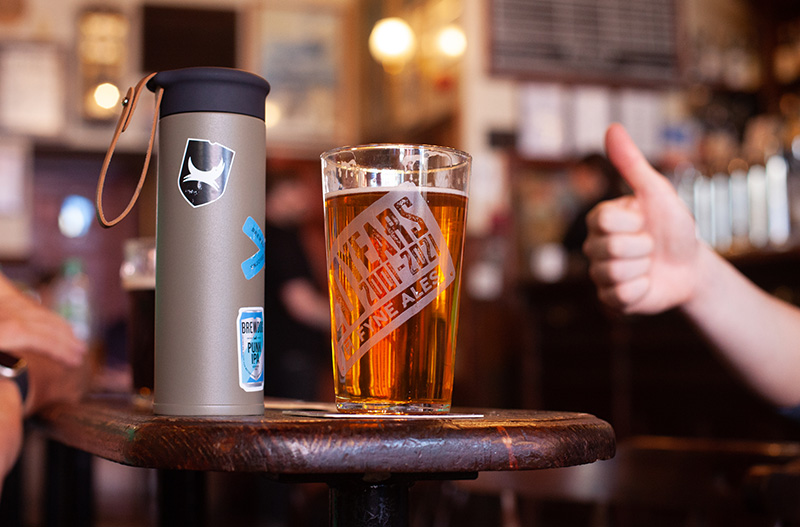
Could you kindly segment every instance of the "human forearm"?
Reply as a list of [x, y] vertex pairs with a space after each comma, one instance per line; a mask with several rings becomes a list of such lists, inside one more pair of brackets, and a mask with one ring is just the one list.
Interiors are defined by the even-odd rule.
[[13, 380], [0, 377], [0, 495], [2, 491], [2, 481], [14, 466], [22, 448], [25, 417], [37, 411], [48, 404], [61, 400], [75, 400], [82, 394], [87, 371], [87, 367], [68, 367], [41, 355], [31, 354], [27, 357], [28, 367], [29, 389], [24, 401], [19, 387]]
[[29, 367], [29, 373], [30, 387], [25, 406], [25, 415], [29, 416], [47, 405], [60, 401], [74, 401], [79, 399], [87, 388], [90, 371], [90, 365], [88, 361], [78, 366], [67, 366], [36, 354], [30, 354], [26, 356]]
[[694, 293], [680, 308], [699, 329], [725, 360], [758, 392], [772, 402], [780, 406], [800, 405], [800, 309], [780, 300], [758, 288], [728, 262], [707, 247], [703, 247], [699, 255], [698, 278]]
[[613, 309], [632, 314], [651, 314], [678, 307], [687, 315], [720, 353], [750, 385], [773, 403], [783, 406], [800, 405], [800, 309], [783, 302], [761, 290], [709, 247], [697, 241], [694, 220], [669, 181], [652, 168], [621, 126], [611, 125], [606, 136], [606, 147], [610, 158], [633, 191], [633, 195], [601, 203], [587, 216], [588, 236], [583, 249], [590, 261], [590, 274], [597, 285], [599, 298]]
[[281, 291], [281, 298], [291, 316], [302, 323], [320, 330], [330, 331], [330, 313], [328, 299], [319, 293], [314, 287], [309, 280], [302, 278], [295, 278], [284, 285]]
[[21, 448], [23, 435], [22, 401], [18, 388], [13, 382], [2, 379], [0, 383], [0, 494], [2, 490], [2, 481], [15, 464]]
[[85, 359], [87, 348], [85, 343], [76, 338], [68, 322], [54, 312], [43, 306], [19, 290], [16, 286], [0, 273], [0, 349], [16, 356], [27, 354], [35, 354], [48, 357], [57, 362], [73, 366], [79, 365]]

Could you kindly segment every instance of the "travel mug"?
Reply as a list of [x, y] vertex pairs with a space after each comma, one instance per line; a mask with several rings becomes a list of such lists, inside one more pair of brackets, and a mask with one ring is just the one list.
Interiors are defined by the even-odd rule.
[[253, 415], [263, 413], [264, 355], [263, 321], [265, 244], [263, 229], [265, 206], [265, 100], [270, 87], [262, 77], [239, 70], [223, 68], [191, 68], [160, 72], [146, 83], [153, 92], [163, 89], [159, 113], [158, 180], [157, 188], [154, 413], [166, 415]]

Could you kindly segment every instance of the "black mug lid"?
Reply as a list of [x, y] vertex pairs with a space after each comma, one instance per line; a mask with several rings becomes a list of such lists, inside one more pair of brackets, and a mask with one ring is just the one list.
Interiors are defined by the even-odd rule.
[[147, 82], [147, 88], [154, 92], [160, 87], [164, 88], [160, 109], [160, 117], [178, 113], [195, 112], [214, 112], [233, 113], [252, 116], [265, 121], [265, 100], [271, 86], [260, 76], [239, 69], [212, 67], [194, 67], [160, 72]]

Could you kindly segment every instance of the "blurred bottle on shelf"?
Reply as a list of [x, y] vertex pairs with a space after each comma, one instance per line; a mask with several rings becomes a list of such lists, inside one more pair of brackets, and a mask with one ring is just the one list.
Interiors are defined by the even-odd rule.
[[91, 339], [93, 331], [93, 316], [91, 302], [89, 279], [84, 270], [82, 260], [75, 258], [66, 259], [62, 267], [61, 273], [56, 280], [53, 289], [53, 309], [70, 323], [76, 336], [87, 342]]
[[721, 253], [739, 253], [757, 250], [782, 249], [790, 247], [793, 243], [792, 235], [798, 221], [793, 221], [793, 210], [800, 210], [800, 204], [791, 189], [797, 186], [797, 181], [800, 176], [792, 151], [776, 147], [775, 136], [759, 139], [758, 149], [751, 144], [742, 146], [742, 151], [748, 154], [732, 159], [725, 170], [700, 169], [683, 167], [675, 172], [672, 179], [679, 194], [695, 218], [698, 237]]

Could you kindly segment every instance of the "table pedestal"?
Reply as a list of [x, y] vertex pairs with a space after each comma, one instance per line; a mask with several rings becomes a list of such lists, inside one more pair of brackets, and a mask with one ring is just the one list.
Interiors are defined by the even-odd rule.
[[392, 481], [371, 483], [354, 481], [347, 481], [330, 485], [330, 499], [331, 527], [408, 527], [409, 494], [410, 481]]
[[330, 493], [330, 527], [409, 527], [409, 491], [416, 481], [477, 479], [478, 473], [466, 473], [416, 474], [385, 474], [358, 476], [333, 477], [326, 480]]

